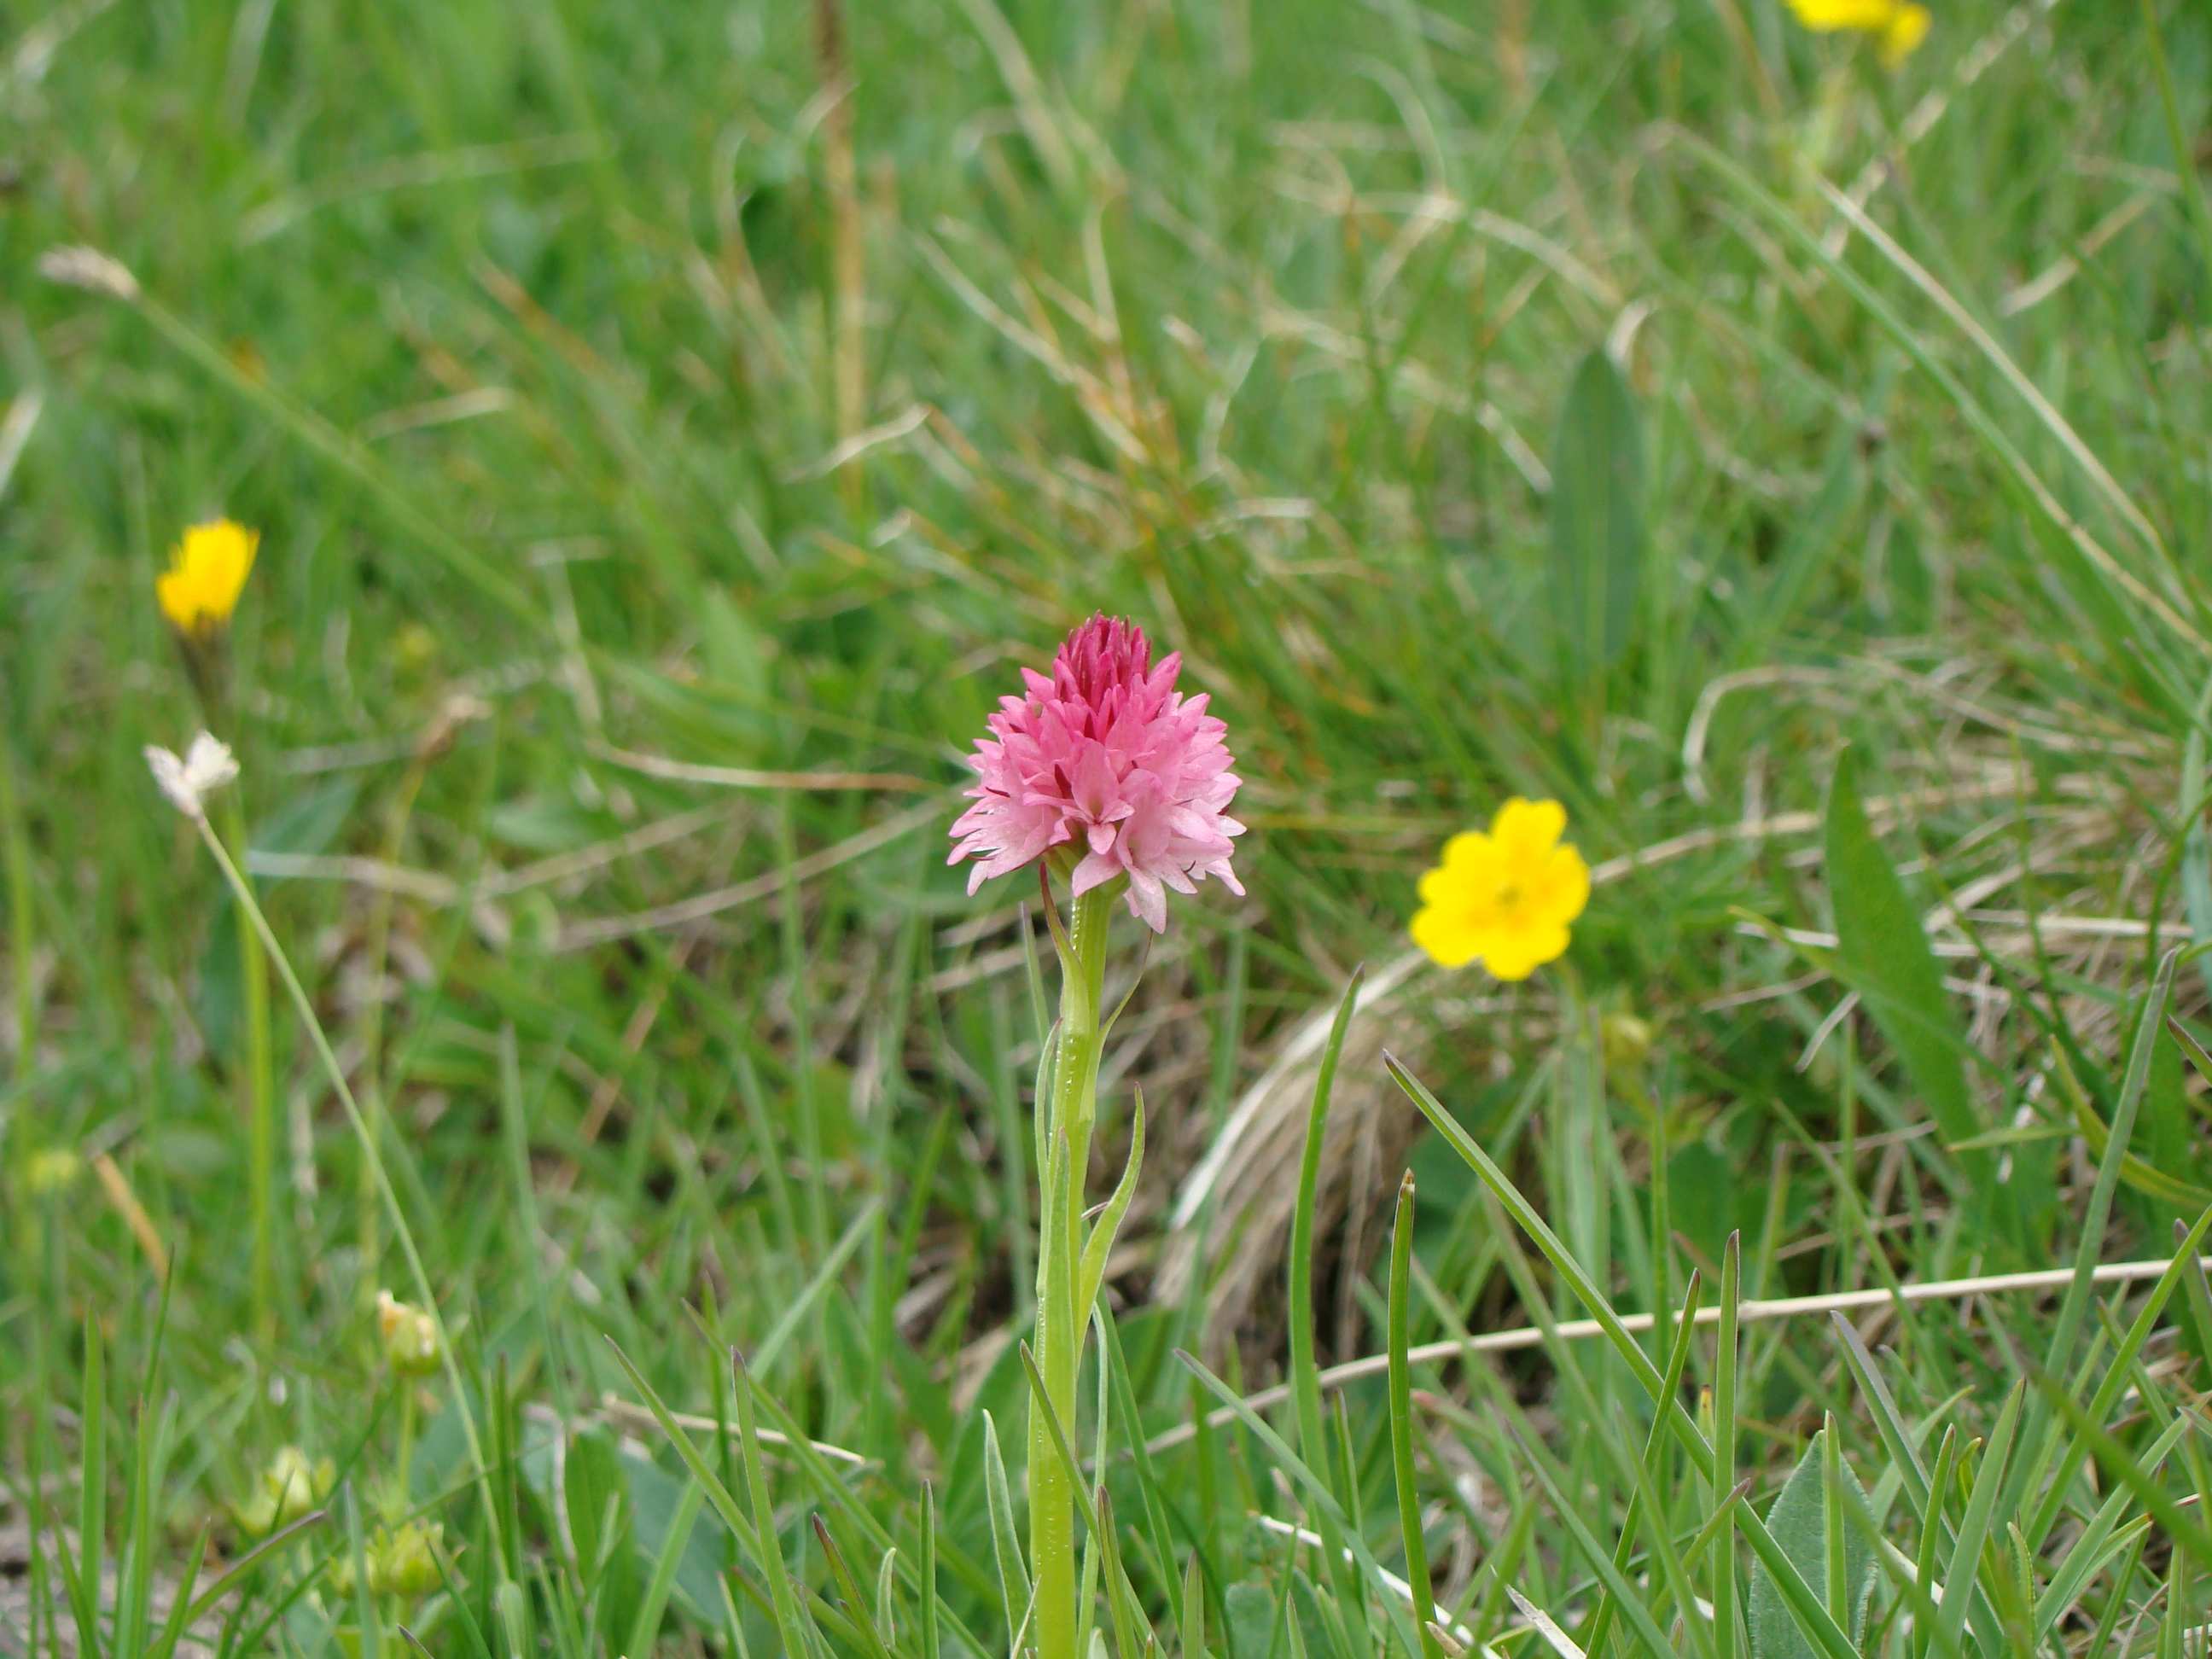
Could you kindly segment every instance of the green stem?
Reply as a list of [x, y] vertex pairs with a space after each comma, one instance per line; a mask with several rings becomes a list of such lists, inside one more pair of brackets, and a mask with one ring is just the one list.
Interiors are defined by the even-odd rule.
[[[249, 1121], [249, 1197], [252, 1232], [252, 1295], [256, 1334], [264, 1342], [273, 1341], [276, 1332], [275, 1245], [276, 1131], [273, 1052], [266, 959], [252, 919], [241, 906], [237, 912], [240, 941], [240, 965], [246, 1024], [246, 1092]], [[226, 799], [226, 833], [231, 842], [244, 850], [246, 845], [246, 826], [241, 796], [234, 791]]]
[[400, 1393], [400, 1415], [398, 1455], [395, 1471], [396, 1498], [390, 1512], [392, 1524], [398, 1526], [412, 1510], [411, 1468], [416, 1429], [416, 1381], [410, 1376], [398, 1376], [394, 1378]]
[[15, 1069], [17, 1082], [27, 1080], [34, 1067], [39, 1017], [34, 956], [36, 939], [33, 903], [33, 882], [28, 828], [22, 813], [12, 733], [0, 732], [0, 836], [4, 836], [10, 945], [18, 1038]]
[[[27, 1083], [35, 1066], [39, 1013], [34, 954], [36, 941], [32, 902], [32, 875], [29, 840], [18, 790], [12, 732], [0, 726], [0, 841], [4, 839], [12, 980], [15, 991], [17, 1039], [14, 1075], [19, 1085]], [[34, 1146], [27, 1094], [21, 1094], [0, 1132], [6, 1139], [0, 1146], [9, 1156], [0, 1166], [0, 1180], [13, 1180], [12, 1206], [21, 1220], [16, 1243], [27, 1265], [35, 1258], [37, 1226], [29, 1178]]]
[[[1060, 946], [1063, 994], [1053, 1085], [1038, 1139], [1042, 1154], [1036, 1358], [1051, 1408], [1073, 1435], [1078, 1419], [1078, 1378], [1089, 1310], [1075, 1307], [1076, 1267], [1081, 1256], [1084, 1178], [1096, 1114], [1097, 1079], [1104, 1033], [1102, 1006], [1107, 937], [1114, 890], [1105, 886], [1077, 896]], [[1030, 1540], [1035, 1605], [1031, 1624], [1038, 1659], [1079, 1659], [1082, 1621], [1078, 1604], [1074, 1492], [1054, 1448], [1048, 1417], [1031, 1408], [1028, 1468]]]
[[[383, 1056], [384, 1005], [382, 988], [389, 960], [389, 945], [396, 895], [388, 888], [379, 893], [373, 909], [370, 937], [369, 994], [365, 1012], [363, 1108], [369, 1136], [381, 1147], [388, 1115]], [[358, 1295], [365, 1304], [374, 1300], [379, 1275], [380, 1202], [369, 1161], [365, 1157], [359, 1165], [358, 1218], [361, 1257]], [[384, 848], [386, 863], [395, 865], [400, 860], [410, 814], [427, 774], [428, 756], [419, 755], [409, 770], [391, 814]]]
[[248, 916], [290, 1001], [371, 1168], [418, 1302], [435, 1324], [441, 1365], [459, 1421], [489, 1530], [494, 1559], [501, 1559], [502, 1511], [495, 1501], [489, 1476], [490, 1468], [465, 1387], [450, 1335], [398, 1195], [344, 1073], [314, 1012], [313, 1003], [276, 940], [250, 885], [208, 820], [201, 817], [195, 823], [203, 842], [216, 860], [241, 910]]

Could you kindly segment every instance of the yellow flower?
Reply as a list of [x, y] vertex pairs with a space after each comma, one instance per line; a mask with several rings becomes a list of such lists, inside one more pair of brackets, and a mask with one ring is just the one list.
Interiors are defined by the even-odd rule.
[[1411, 923], [1412, 938], [1440, 965], [1455, 969], [1478, 958], [1499, 980], [1517, 981], [1565, 952], [1570, 941], [1569, 926], [1584, 909], [1589, 893], [1589, 869], [1574, 845], [1559, 842], [1565, 823], [1565, 809], [1556, 801], [1531, 802], [1516, 796], [1499, 808], [1487, 833], [1468, 830], [1447, 842], [1441, 865], [1423, 876], [1419, 890], [1424, 906]]
[[254, 559], [259, 534], [226, 519], [189, 527], [172, 554], [172, 568], [157, 578], [157, 598], [163, 614], [175, 629], [188, 637], [204, 637], [216, 633], [228, 624]]
[[1852, 31], [1878, 36], [1880, 54], [1886, 67], [1895, 68], [1922, 43], [1929, 29], [1932, 16], [1926, 7], [1911, 0], [1789, 0], [1801, 25], [1814, 32]]

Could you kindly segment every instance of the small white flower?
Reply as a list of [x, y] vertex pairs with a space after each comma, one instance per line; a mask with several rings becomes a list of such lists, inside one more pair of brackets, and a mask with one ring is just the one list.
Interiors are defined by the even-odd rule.
[[133, 274], [123, 264], [94, 248], [80, 246], [64, 246], [48, 248], [40, 257], [37, 266], [41, 276], [56, 283], [128, 302], [135, 302], [140, 296], [140, 288]]
[[193, 739], [184, 759], [167, 749], [149, 744], [143, 751], [153, 775], [163, 793], [177, 809], [195, 821], [204, 822], [204, 798], [237, 778], [239, 768], [228, 745], [204, 730]]

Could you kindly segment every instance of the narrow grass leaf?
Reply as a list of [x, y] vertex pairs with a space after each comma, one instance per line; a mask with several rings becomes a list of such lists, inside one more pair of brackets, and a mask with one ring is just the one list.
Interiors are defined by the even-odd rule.
[[1169, 1606], [1169, 1622], [1179, 1625], [1182, 1615], [1182, 1580], [1174, 1569], [1174, 1553], [1166, 1508], [1151, 1452], [1147, 1447], [1118, 1326], [1109, 1310], [1102, 1304], [1094, 1308], [1093, 1321], [1099, 1335], [1101, 1364], [1109, 1369], [1115, 1410], [1121, 1419], [1130, 1449], [1131, 1461], [1143, 1504], [1146, 1535]]
[[1846, 1362], [1917, 1517], [1926, 1520], [1929, 1505], [1929, 1477], [1910, 1431], [1856, 1327], [1841, 1312], [1831, 1312], [1831, 1326], [1842, 1347]]
[[1397, 1199], [1391, 1237], [1387, 1329], [1389, 1364], [1388, 1403], [1401, 1544], [1424, 1659], [1443, 1659], [1433, 1631], [1436, 1612], [1418, 1492], [1410, 1387], [1408, 1309], [1415, 1182], [1410, 1169], [1403, 1176]]
[[940, 1640], [937, 1604], [937, 1527], [933, 1486], [924, 1483], [921, 1525], [920, 1589], [917, 1599], [920, 1608], [921, 1659], [940, 1659]]
[[1716, 1659], [1735, 1659], [1737, 1629], [1737, 1571], [1734, 1519], [1739, 1501], [1750, 1484], [1735, 1485], [1737, 1439], [1738, 1322], [1741, 1303], [1741, 1234], [1731, 1230], [1723, 1246], [1713, 1387], [1713, 1462], [1711, 1487], [1715, 1510], [1709, 1528], [1716, 1530], [1711, 1559], [1711, 1598], [1714, 1607]]
[[772, 1565], [743, 1509], [660, 1400], [658, 1395], [623, 1349], [610, 1338], [608, 1345], [646, 1406], [659, 1422], [664, 1434], [730, 1531], [755, 1559], [763, 1571], [769, 1571]]
[[[1649, 1526], [1662, 1556], [1671, 1553], [1663, 1504], [1656, 1502], [1658, 1478], [1672, 1435], [1665, 1413], [1654, 1412], [1641, 1457], [1629, 1466], [1635, 1482], [1612, 1561], [1616, 1573], [1624, 1576], [1633, 1555], [1639, 1522]], [[1702, 1281], [1694, 1269], [1686, 1287], [1684, 1302], [1668, 1355], [1662, 1384], [1669, 1398], [1677, 1395], [1692, 1344]], [[1586, 1645], [1594, 1651], [1603, 1653], [1616, 1607], [1611, 1584], [1601, 1583], [1597, 1607], [1586, 1632]], [[1674, 1585], [1679, 1602], [1686, 1608], [1692, 1605], [1686, 1581]], [[1679, 1573], [1680, 1563], [1670, 1564]]]
[[2038, 1372], [2032, 1380], [2089, 1447], [2099, 1464], [2111, 1477], [2128, 1488], [2178, 1546], [2205, 1567], [2212, 1567], [2212, 1534], [2151, 1478], [2140, 1461], [2102, 1427], [2090, 1420], [2085, 1411], [2053, 1378]]
[[1644, 1649], [1658, 1659], [1677, 1659], [1674, 1651], [1653, 1618], [1645, 1597], [1633, 1587], [1583, 1518], [1579, 1500], [1564, 1490], [1549, 1468], [1550, 1460], [1524, 1441], [1525, 1461], [1550, 1498], [1558, 1517], [1586, 1559], [1620, 1614]]
[[[785, 1659], [808, 1659], [810, 1627], [803, 1619], [793, 1592], [791, 1577], [782, 1555], [771, 1494], [757, 1433], [754, 1378], [734, 1347], [731, 1351], [744, 1471], [753, 1519], [752, 1527], [738, 1534], [753, 1540], [755, 1558], [768, 1584]], [[700, 1479], [704, 1465], [693, 1448], [685, 1461], [692, 1462], [695, 1479]]]
[[1281, 1436], [1245, 1403], [1238, 1395], [1187, 1351], [1177, 1349], [1175, 1356], [1218, 1401], [1230, 1408], [1285, 1471], [1304, 1492], [1311, 1514], [1330, 1520], [1341, 1540], [1340, 1547], [1349, 1551], [1377, 1601], [1382, 1603], [1401, 1651], [1413, 1659], [1420, 1654], [1420, 1645], [1407, 1617], [1403, 1600], [1376, 1561], [1360, 1534], [1351, 1526], [1328, 1484], [1295, 1453]]
[[2024, 1380], [2009, 1391], [1984, 1449], [1946, 1566], [1943, 1583], [1954, 1591], [1944, 1598], [1940, 1609], [1939, 1629], [1953, 1645], [1958, 1643], [1976, 1597], [1974, 1586], [1984, 1546], [1990, 1541], [1999, 1498], [2003, 1488], [2014, 1440], [2018, 1430], [2027, 1387]]
[[248, 1576], [262, 1564], [283, 1553], [291, 1545], [328, 1519], [328, 1510], [318, 1509], [264, 1538], [231, 1563], [222, 1575], [191, 1600], [185, 1623], [194, 1623], [214, 1609], [224, 1597], [241, 1586]]
[[1517, 1588], [1508, 1585], [1505, 1590], [1516, 1609], [1560, 1659], [1587, 1659], [1584, 1650], [1575, 1643], [1550, 1615], [1527, 1599]]
[[860, 1246], [869, 1236], [882, 1200], [873, 1195], [865, 1201], [799, 1296], [787, 1305], [755, 1351], [750, 1364], [756, 1370], [766, 1370], [778, 1358], [791, 1338], [812, 1313]]
[[211, 1534], [211, 1527], [204, 1524], [185, 1561], [185, 1570], [176, 1583], [171, 1610], [150, 1644], [143, 1650], [144, 1659], [171, 1659], [191, 1622], [191, 1594], [204, 1561]]
[[888, 1644], [896, 1646], [898, 1620], [896, 1597], [898, 1553], [894, 1549], [884, 1553], [880, 1559], [875, 1588], [875, 1617], [877, 1626]]
[[[882, 1632], [872, 1619], [868, 1601], [842, 1551], [839, 1548], [818, 1511], [811, 1517], [812, 1529], [844, 1601], [843, 1613], [854, 1632], [862, 1652], [871, 1659], [890, 1659]], [[642, 1650], [634, 1645], [632, 1652]], [[886, 1557], [886, 1568], [892, 1564]]]
[[[2212, 1224], [2212, 1208], [2208, 1208], [2186, 1231], [2177, 1223], [2176, 1254], [2167, 1269], [2154, 1285], [2120, 1341], [2103, 1380], [2086, 1410], [2091, 1421], [2106, 1423], [2129, 1382], [2134, 1362], [2149, 1339], [2175, 1289], [2203, 1273], [2198, 1251]], [[2077, 1439], [2069, 1438], [2056, 1451], [2057, 1469], [2025, 1532], [2031, 1548], [2039, 1548], [2057, 1523], [2072, 1482], [2075, 1467], [2087, 1450]]]
[[[1445, 1140], [1474, 1170], [1586, 1307], [1657, 1409], [1668, 1416], [1698, 1473], [1710, 1479], [1716, 1463], [1711, 1447], [1680, 1402], [1667, 1393], [1659, 1373], [1602, 1294], [1514, 1184], [1440, 1103], [1392, 1056], [1385, 1053], [1385, 1066]], [[1736, 1522], [1824, 1659], [1853, 1659], [1850, 1642], [1780, 1548], [1760, 1518], [1748, 1508], [1738, 1508]]]

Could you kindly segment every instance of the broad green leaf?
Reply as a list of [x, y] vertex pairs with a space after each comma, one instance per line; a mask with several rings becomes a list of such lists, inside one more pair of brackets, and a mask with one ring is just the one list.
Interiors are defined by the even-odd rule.
[[[669, 1474], [648, 1458], [622, 1456], [634, 1526], [631, 1565], [622, 1579], [634, 1620], [641, 1597], [650, 1591], [647, 1574], [669, 1558], [672, 1541], [681, 1532], [684, 1541], [675, 1543], [671, 1585], [695, 1617], [718, 1605], [715, 1582], [726, 1549], [725, 1534], [719, 1522], [711, 1518], [704, 1527], [696, 1527], [685, 1516], [697, 1506], [690, 1493], [703, 1491], [696, 1483]], [[628, 1634], [624, 1626], [610, 1622], [605, 1628]]]
[[1571, 679], [1577, 685], [1589, 685], [1618, 659], [1631, 637], [1645, 557], [1641, 441], [1637, 412], [1628, 388], [1602, 347], [1586, 356], [1571, 385], [1558, 428], [1552, 470], [1550, 598], [1560, 647]]
[[630, 1489], [614, 1446], [600, 1433], [586, 1431], [577, 1434], [568, 1445], [561, 1471], [568, 1522], [583, 1593], [596, 1601], [598, 1627], [611, 1644], [629, 1634], [642, 1595], [643, 1575], [637, 1559]]
[[1868, 466], [1861, 447], [1861, 424], [1853, 422], [1840, 427], [1830, 441], [1822, 485], [1801, 513], [1792, 515], [1765, 586], [1739, 606], [1745, 622], [1731, 647], [1730, 662], [1742, 666], [1767, 661], [1770, 646], [1794, 620], [1820, 575], [1844, 547], [1866, 487]]
[[[623, 1651], [630, 1654], [648, 1653], [680, 1572], [685, 1565], [686, 1551], [694, 1540], [694, 1527], [705, 1498], [704, 1488], [695, 1482], [682, 1482], [680, 1495], [672, 1511], [661, 1521], [661, 1534], [650, 1581], [640, 1601]], [[714, 1579], [711, 1561], [704, 1583], [708, 1599], [702, 1602], [694, 1591], [695, 1611], [713, 1604]]]
[[[1827, 1547], [1822, 1465], [1825, 1431], [1814, 1436], [1765, 1518], [1770, 1533], [1812, 1590], [1825, 1601], [1827, 1596]], [[1764, 1567], [1755, 1565], [1749, 1583], [1748, 1625], [1753, 1659], [1814, 1659], [1817, 1650], [1800, 1631], [1793, 1613]], [[1855, 1643], [1863, 1635], [1865, 1613], [1875, 1566], [1871, 1546], [1852, 1528], [1844, 1540], [1851, 1637]], [[1842, 1478], [1866, 1501], [1855, 1475], [1845, 1465]]]
[[[1855, 754], [1847, 747], [1838, 757], [1829, 794], [1826, 818], [1826, 859], [1839, 942], [1834, 961], [1905, 1066], [1944, 1139], [1954, 1143], [1972, 1139], [1986, 1128], [1968, 1091], [1964, 1041], [1943, 988], [1941, 973], [1917, 914], [1867, 820], [1858, 793]], [[1994, 1173], [1989, 1153], [1971, 1151], [1959, 1156], [1973, 1192], [1987, 1193]]]

